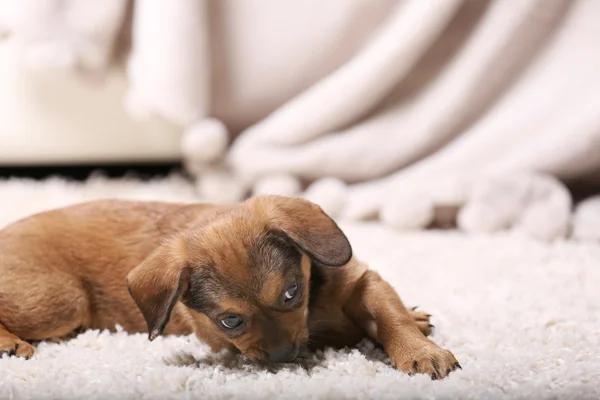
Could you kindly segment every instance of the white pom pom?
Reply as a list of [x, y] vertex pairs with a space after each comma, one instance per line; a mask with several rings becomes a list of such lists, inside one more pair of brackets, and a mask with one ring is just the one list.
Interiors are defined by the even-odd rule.
[[554, 240], [566, 237], [569, 231], [571, 219], [570, 205], [570, 201], [566, 201], [559, 203], [537, 203], [527, 208], [523, 214], [519, 222], [514, 228], [517, 231], [523, 232], [529, 236], [539, 240], [550, 242]]
[[474, 185], [467, 203], [460, 211], [457, 218], [459, 227], [468, 232], [492, 232], [508, 229], [523, 233], [536, 239], [548, 241], [563, 237], [567, 234], [570, 220], [570, 213], [571, 201], [570, 195], [562, 183], [550, 176], [530, 173], [515, 173], [513, 174], [490, 175], [482, 176]]
[[471, 233], [491, 233], [506, 229], [510, 226], [511, 220], [503, 210], [487, 203], [482, 202], [467, 203], [458, 213], [457, 218], [457, 226], [463, 231]]
[[514, 176], [510, 175], [487, 174], [474, 178], [464, 206], [457, 215], [457, 224], [460, 229], [472, 233], [492, 233], [510, 228], [521, 214], [524, 206], [528, 200], [530, 179], [521, 175]]
[[324, 178], [314, 182], [308, 187], [303, 196], [307, 200], [311, 201], [319, 206], [330, 216], [335, 217], [339, 215], [344, 205], [348, 190], [346, 184], [338, 178]]
[[421, 229], [425, 228], [433, 221], [434, 215], [434, 205], [432, 199], [428, 196], [419, 191], [403, 190], [403, 191], [391, 194], [389, 198], [385, 200], [380, 212], [380, 218], [383, 223], [397, 229], [408, 230]]
[[210, 118], [197, 122], [188, 127], [184, 133], [181, 143], [181, 150], [184, 157], [193, 160], [197, 163], [209, 164], [224, 156], [229, 140], [229, 135], [226, 127], [220, 120]]
[[515, 226], [515, 230], [521, 231], [538, 240], [551, 241], [566, 237], [569, 232], [571, 221], [571, 215], [572, 199], [570, 193], [564, 184], [557, 179], [551, 176], [542, 174], [530, 174], [528, 179], [532, 180], [530, 184], [531, 200], [528, 205], [524, 210], [519, 221]]
[[253, 190], [253, 195], [264, 195], [268, 194], [286, 196], [292, 197], [298, 195], [301, 189], [301, 184], [298, 178], [292, 175], [286, 174], [274, 174], [260, 179], [255, 184]]
[[573, 218], [573, 232], [572, 234], [575, 239], [582, 240], [600, 240], [600, 196], [594, 196], [578, 204], [575, 210]]
[[237, 178], [232, 174], [224, 170], [217, 169], [213, 170], [206, 170], [202, 172], [197, 181], [196, 186], [197, 191], [200, 196], [207, 201], [222, 203], [231, 203], [240, 201], [245, 197], [247, 190]]

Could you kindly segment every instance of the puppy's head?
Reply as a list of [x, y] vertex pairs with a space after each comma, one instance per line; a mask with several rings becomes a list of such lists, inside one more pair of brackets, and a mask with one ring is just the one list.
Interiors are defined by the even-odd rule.
[[128, 288], [147, 322], [151, 340], [162, 333], [177, 302], [181, 300], [200, 324], [210, 325], [209, 332], [232, 344], [248, 357], [275, 362], [292, 361], [308, 338], [307, 320], [311, 270], [313, 265], [339, 267], [348, 263], [352, 256], [351, 246], [339, 227], [316, 205], [304, 200], [273, 196], [259, 196], [242, 203], [238, 206], [216, 214], [213, 218], [190, 230], [171, 237], [128, 275]]

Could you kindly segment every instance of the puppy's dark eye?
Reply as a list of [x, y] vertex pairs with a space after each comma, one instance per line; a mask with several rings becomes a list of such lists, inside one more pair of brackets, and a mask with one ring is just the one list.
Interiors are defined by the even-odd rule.
[[297, 283], [294, 283], [293, 285], [288, 288], [284, 294], [284, 302], [288, 302], [288, 301], [293, 299], [296, 295], [298, 290], [298, 286]]
[[229, 329], [234, 329], [239, 327], [243, 324], [243, 320], [239, 317], [232, 315], [225, 318], [221, 319], [220, 323], [226, 328]]

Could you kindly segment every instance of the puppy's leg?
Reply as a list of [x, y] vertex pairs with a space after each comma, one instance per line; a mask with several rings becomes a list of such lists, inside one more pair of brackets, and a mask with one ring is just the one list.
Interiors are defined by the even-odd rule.
[[25, 341], [39, 341], [59, 337], [64, 337], [80, 327], [86, 327], [90, 320], [90, 312], [89, 299], [79, 280], [72, 275], [56, 271], [42, 271], [36, 270], [34, 274], [25, 269], [18, 271], [5, 269], [5, 273], [0, 275], [0, 352], [27, 358], [34, 354], [36, 348]]
[[453, 354], [449, 351], [441, 348], [426, 337], [419, 327], [413, 316], [405, 307], [394, 289], [375, 272], [370, 270], [361, 277], [349, 302], [344, 310], [346, 314], [359, 323], [371, 337], [382, 345], [396, 368], [407, 373], [424, 373], [429, 375], [434, 379], [441, 379], [460, 366]]
[[0, 323], [0, 356], [4, 354], [13, 355], [18, 356], [16, 357], [30, 358], [36, 351], [35, 347], [28, 343], [23, 341], [19, 338], [11, 333]]

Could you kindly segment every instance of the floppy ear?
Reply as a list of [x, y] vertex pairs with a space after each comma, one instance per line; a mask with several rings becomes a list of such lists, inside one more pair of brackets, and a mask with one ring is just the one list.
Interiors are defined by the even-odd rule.
[[342, 266], [348, 263], [352, 257], [352, 248], [347, 238], [332, 218], [325, 214], [321, 208], [315, 204], [303, 199], [278, 196], [260, 196], [253, 199], [267, 211], [271, 229], [281, 231], [294, 242], [304, 252], [314, 261], [327, 266]]
[[170, 318], [171, 313], [179, 298], [189, 290], [190, 268], [185, 266], [183, 258], [181, 254], [173, 243], [165, 243], [158, 248], [128, 274], [127, 279], [127, 286], [130, 293], [143, 315], [148, 327], [149, 335], [149, 340], [153, 340], [162, 333]]

